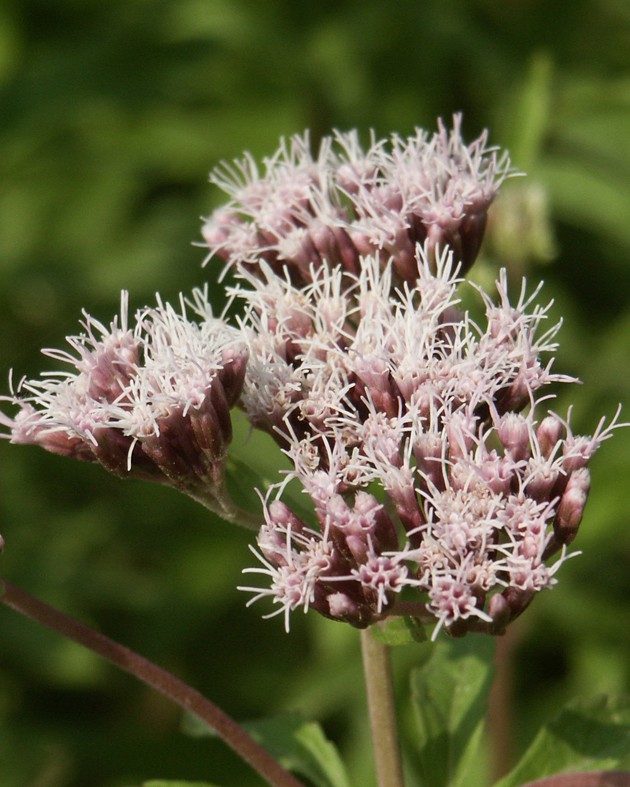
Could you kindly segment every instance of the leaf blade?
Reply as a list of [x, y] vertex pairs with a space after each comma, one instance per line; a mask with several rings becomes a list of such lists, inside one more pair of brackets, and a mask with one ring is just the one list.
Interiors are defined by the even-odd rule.
[[419, 728], [418, 753], [422, 782], [426, 787], [463, 786], [468, 787], [485, 775], [481, 757], [486, 700], [492, 676], [491, 667], [495, 642], [490, 638], [470, 635], [460, 640], [442, 641], [432, 646], [434, 650], [427, 662], [412, 673], [412, 698]]
[[565, 772], [604, 770], [615, 770], [630, 768], [630, 697], [598, 697], [593, 699], [574, 702], [562, 710], [558, 716], [543, 727], [514, 769], [497, 783], [494, 787], [516, 787], [526, 782]]

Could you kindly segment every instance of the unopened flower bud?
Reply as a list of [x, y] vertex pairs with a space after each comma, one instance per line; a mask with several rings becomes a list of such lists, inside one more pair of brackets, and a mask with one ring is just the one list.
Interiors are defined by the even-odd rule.
[[477, 211], [467, 211], [463, 217], [459, 229], [459, 245], [460, 253], [458, 256], [462, 263], [461, 273], [464, 274], [471, 268], [478, 255], [485, 232], [487, 221], [487, 211], [491, 202], [493, 195], [489, 195], [489, 197], [479, 206]]
[[557, 447], [562, 437], [564, 430], [564, 426], [557, 416], [551, 415], [544, 418], [540, 423], [536, 431], [536, 437], [542, 456], [548, 459]]
[[343, 593], [331, 593], [327, 598], [330, 615], [335, 618], [343, 620], [353, 618], [358, 616], [358, 605], [355, 600]]
[[574, 471], [570, 476], [567, 484], [558, 506], [554, 526], [554, 532], [558, 541], [564, 544], [570, 544], [575, 537], [582, 519], [590, 488], [590, 474], [587, 468], [583, 467]]
[[572, 473], [576, 470], [586, 467], [592, 456], [598, 447], [598, 443], [594, 438], [585, 436], [574, 436], [570, 435], [564, 442], [563, 447], [563, 467], [567, 473]]
[[510, 491], [517, 477], [515, 463], [511, 453], [506, 456], [500, 456], [493, 450], [486, 455], [478, 468], [479, 474], [487, 486], [493, 493], [507, 495]]
[[307, 525], [291, 510], [287, 504], [280, 500], [273, 500], [267, 508], [268, 520], [273, 523], [275, 527], [297, 534], [301, 533]]
[[360, 521], [371, 521], [370, 538], [373, 547], [378, 553], [398, 548], [398, 537], [395, 526], [383, 505], [379, 503], [373, 495], [363, 492], [358, 492], [355, 498], [353, 511]]
[[290, 553], [288, 545], [295, 536], [299, 536], [307, 526], [283, 501], [275, 500], [265, 507], [265, 523], [261, 528], [258, 535], [258, 544], [264, 556], [278, 566], [288, 565], [290, 561]]
[[327, 594], [325, 602], [328, 610], [318, 610], [332, 619], [345, 622], [357, 628], [365, 628], [372, 623], [374, 619], [374, 615], [367, 605], [358, 601], [351, 596], [342, 592], [338, 591]]
[[217, 376], [222, 385], [229, 408], [232, 408], [237, 402], [241, 394], [243, 386], [249, 354], [246, 347], [242, 344], [237, 344], [226, 348], [222, 353], [221, 358], [221, 367], [217, 372]]
[[503, 634], [511, 618], [511, 610], [508, 602], [504, 596], [499, 593], [495, 593], [490, 599], [488, 606], [488, 615], [492, 618], [491, 629], [491, 633], [496, 634]]
[[507, 587], [501, 594], [507, 604], [510, 614], [510, 622], [517, 617], [528, 607], [535, 595], [536, 591], [532, 589], [524, 590], [517, 587]]
[[473, 449], [477, 426], [475, 418], [466, 415], [462, 412], [455, 412], [448, 420], [446, 427], [449, 445], [449, 458], [452, 460], [466, 458]]
[[443, 489], [445, 485], [443, 454], [444, 448], [443, 440], [437, 435], [426, 432], [418, 435], [415, 439], [413, 445], [413, 449], [420, 475], [420, 481], [424, 489], [427, 485], [431, 485], [438, 489]]
[[497, 429], [498, 436], [506, 451], [509, 451], [512, 457], [516, 462], [527, 458], [530, 454], [529, 431], [528, 422], [526, 418], [518, 413], [510, 412], [503, 415]]
[[386, 361], [373, 354], [366, 354], [357, 358], [353, 365], [355, 373], [360, 380], [363, 388], [377, 410], [389, 417], [396, 416], [400, 408], [400, 395], [396, 385], [392, 379]]

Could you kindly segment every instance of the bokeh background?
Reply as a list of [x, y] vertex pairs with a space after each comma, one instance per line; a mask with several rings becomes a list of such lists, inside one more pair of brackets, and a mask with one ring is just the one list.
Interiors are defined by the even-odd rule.
[[[492, 141], [510, 149], [515, 166], [529, 174], [508, 184], [495, 206], [485, 253], [474, 274], [485, 283], [506, 263], [513, 277], [544, 278], [555, 316], [565, 316], [556, 368], [584, 379], [584, 385], [559, 394], [558, 411], [575, 401], [574, 425], [587, 432], [622, 400], [630, 407], [630, 10], [627, 0], [317, 0], [107, 0], [5, 0], [0, 6], [0, 370], [0, 376], [36, 374], [48, 367], [38, 348], [62, 345], [64, 335], [76, 332], [82, 307], [106, 322], [117, 311], [121, 288], [129, 288], [134, 307], [152, 303], [156, 290], [169, 299], [217, 276], [217, 268], [203, 268], [198, 221], [222, 198], [205, 180], [211, 167], [248, 149], [258, 156], [273, 153], [279, 137], [310, 128], [314, 141], [334, 127], [405, 133], [461, 110], [468, 140], [489, 127]], [[0, 565], [2, 575], [170, 668], [243, 721], [293, 709], [320, 720], [347, 757], [356, 785], [371, 785], [356, 632], [340, 625], [297, 614], [288, 637], [279, 619], [261, 621], [262, 608], [244, 609], [245, 597], [234, 589], [249, 563], [248, 538], [169, 490], [111, 478], [102, 470], [1, 441], [0, 448], [0, 529], [7, 543]], [[0, 786], [5, 787], [132, 787], [151, 777], [188, 778], [241, 787], [261, 785], [220, 743], [182, 735], [179, 714], [172, 706], [72, 644], [0, 607]], [[501, 646], [500, 659], [510, 702], [493, 747], [514, 756], [565, 698], [630, 690], [630, 483], [630, 429], [604, 445], [592, 465], [593, 489], [578, 543], [584, 554], [563, 566], [558, 587], [540, 597]], [[272, 473], [279, 459], [238, 431], [236, 448], [239, 458], [256, 458], [260, 472]], [[401, 697], [412, 647], [397, 653]]]

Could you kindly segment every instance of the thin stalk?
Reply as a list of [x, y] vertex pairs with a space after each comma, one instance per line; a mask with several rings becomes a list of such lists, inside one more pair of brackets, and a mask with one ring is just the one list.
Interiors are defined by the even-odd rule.
[[388, 646], [376, 640], [369, 628], [361, 631], [361, 644], [368, 703], [369, 716], [378, 787], [404, 787], [401, 756], [398, 738], [393, 689], [391, 661]]
[[224, 498], [219, 502], [214, 498], [209, 499], [205, 496], [196, 494], [186, 489], [186, 493], [190, 498], [199, 503], [205, 508], [225, 521], [253, 532], [259, 532], [263, 519], [262, 514], [255, 514], [245, 510], [234, 503], [230, 499]]
[[214, 476], [207, 479], [203, 484], [185, 485], [187, 484], [175, 485], [179, 490], [225, 521], [232, 523], [254, 532], [259, 532], [263, 520], [262, 513], [255, 514], [245, 510], [235, 503], [230, 494], [224, 476], [225, 468], [222, 464], [220, 469], [216, 470]]
[[496, 638], [495, 675], [488, 699], [487, 724], [487, 736], [490, 743], [491, 763], [491, 774], [493, 783], [505, 775], [513, 765], [513, 755], [515, 720], [513, 689], [514, 683], [514, 654], [523, 633], [522, 618], [508, 627], [505, 635]]
[[215, 731], [217, 735], [273, 787], [305, 787], [293, 775], [280, 766], [278, 762], [236, 722], [213, 703], [198, 692], [171, 674], [140, 655], [2, 579], [3, 590], [0, 601], [14, 610], [71, 639], [114, 664], [173, 701], [183, 709], [194, 714]]

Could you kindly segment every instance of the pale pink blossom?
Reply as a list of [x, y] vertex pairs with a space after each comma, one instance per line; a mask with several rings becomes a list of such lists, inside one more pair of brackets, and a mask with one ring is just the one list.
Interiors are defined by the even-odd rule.
[[[290, 612], [311, 609], [361, 628], [398, 611], [436, 619], [435, 635], [443, 626], [455, 635], [475, 630], [497, 634], [528, 605], [537, 592], [552, 587], [581, 521], [590, 483], [586, 465], [598, 446], [619, 426], [619, 411], [607, 426], [603, 420], [592, 437], [574, 436], [569, 421], [542, 409], [551, 385], [575, 380], [552, 369], [558, 324], [548, 324], [549, 306], [537, 303], [540, 287], [529, 293], [524, 282], [513, 303], [504, 270], [497, 279], [495, 297], [475, 287], [485, 309], [485, 321], [476, 320], [458, 302], [463, 283], [451, 249], [434, 249], [428, 243], [416, 249], [416, 276], [395, 287], [389, 266], [376, 257], [361, 257], [359, 273], [325, 265], [314, 272], [312, 281], [298, 286], [265, 265], [257, 277], [245, 268], [232, 295], [246, 304], [241, 327], [252, 357], [244, 381], [243, 406], [253, 422], [270, 432], [294, 465], [277, 494], [295, 478], [313, 504], [317, 528], [298, 523], [286, 505], [277, 500], [267, 507], [266, 523], [258, 542], [264, 568], [254, 570], [270, 578], [270, 588], [247, 588], [258, 598], [269, 597], [289, 626]], [[334, 292], [336, 319], [318, 320], [320, 298], [327, 313], [330, 293]], [[271, 356], [277, 373], [267, 387], [263, 366]]]
[[[52, 452], [99, 463], [121, 477], [134, 476], [170, 484], [233, 521], [238, 521], [225, 481], [233, 406], [241, 407], [253, 426], [268, 432], [284, 452], [291, 466], [278, 483], [261, 492], [262, 516], [256, 521], [258, 565], [245, 570], [261, 581], [241, 588], [253, 594], [248, 604], [265, 599], [288, 628], [294, 611], [312, 611], [362, 629], [390, 615], [409, 615], [459, 636], [473, 630], [500, 635], [540, 591], [552, 587], [582, 520], [590, 488], [589, 461], [620, 424], [620, 410], [588, 436], [574, 434], [570, 420], [547, 410], [556, 385], [576, 382], [553, 368], [559, 324], [549, 320], [551, 303], [539, 303], [540, 287], [528, 288], [525, 279], [514, 294], [503, 269], [492, 293], [463, 280], [478, 253], [490, 206], [502, 181], [512, 173], [507, 155], [488, 145], [486, 132], [470, 144], [463, 143], [460, 115], [449, 130], [439, 121], [437, 132], [371, 140], [365, 149], [354, 131], [325, 137], [314, 154], [307, 134], [288, 138], [260, 167], [250, 155], [216, 169], [211, 178], [230, 198], [205, 221], [203, 235], [210, 257], [219, 257], [235, 278], [227, 292], [239, 312], [235, 327], [213, 316], [204, 290], [175, 307], [163, 302], [138, 312], [131, 326], [124, 295], [119, 316], [106, 326], [85, 313], [82, 333], [68, 338], [70, 350], [48, 350], [46, 355], [69, 368], [20, 382], [9, 401], [18, 407], [16, 416], [0, 415], [12, 442], [37, 444]], [[294, 512], [285, 500], [289, 484], [304, 492], [306, 514]], [[475, 313], [462, 306], [466, 286], [479, 305]]]
[[283, 140], [277, 152], [263, 162], [262, 172], [251, 156], [219, 166], [210, 177], [230, 198], [229, 204], [218, 209], [205, 221], [202, 234], [212, 256], [217, 256], [236, 268], [250, 267], [255, 276], [262, 259], [277, 272], [286, 271], [294, 283], [306, 283], [323, 264], [339, 265], [349, 273], [359, 274], [362, 256], [375, 255], [385, 264], [391, 260], [397, 279], [411, 282], [416, 274], [415, 247], [420, 242], [431, 252], [449, 244], [465, 271], [474, 263], [483, 237], [488, 209], [501, 183], [511, 172], [508, 156], [489, 145], [486, 132], [467, 146], [462, 139], [460, 115], [455, 115], [450, 131], [440, 122], [434, 135], [420, 129], [406, 139], [394, 134], [388, 141], [372, 139], [364, 150], [355, 131], [324, 137], [314, 156], [308, 134]]
[[70, 367], [64, 371], [44, 372], [39, 379], [21, 380], [14, 395], [6, 398], [20, 409], [13, 418], [2, 413], [1, 420], [12, 442], [38, 445], [52, 452], [99, 463], [120, 477], [137, 477], [168, 484], [222, 511], [225, 465], [232, 434], [230, 411], [240, 396], [248, 352], [237, 331], [212, 315], [205, 292], [196, 291], [189, 303], [182, 298], [179, 310], [159, 299], [156, 307], [138, 310], [133, 326], [129, 325], [127, 295], [123, 292], [120, 315], [107, 326], [85, 313], [81, 333], [67, 338], [71, 350], [44, 350], [45, 355]]

